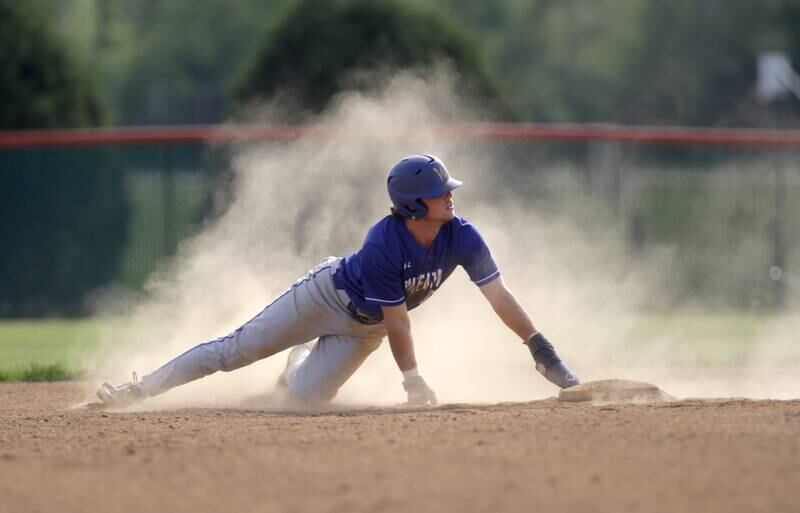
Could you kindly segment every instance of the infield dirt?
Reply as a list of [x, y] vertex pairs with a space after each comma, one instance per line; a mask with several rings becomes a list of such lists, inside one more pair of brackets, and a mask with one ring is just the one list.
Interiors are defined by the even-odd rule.
[[487, 405], [448, 405], [424, 411], [395, 408], [298, 412], [244, 408], [119, 412], [72, 409], [86, 396], [79, 383], [44, 384], [0, 384], [0, 494], [3, 512], [172, 511], [282, 512], [303, 511], [476, 511], [797, 512], [800, 508], [800, 401], [687, 400], [651, 405], [616, 405], [566, 404], [553, 400]]

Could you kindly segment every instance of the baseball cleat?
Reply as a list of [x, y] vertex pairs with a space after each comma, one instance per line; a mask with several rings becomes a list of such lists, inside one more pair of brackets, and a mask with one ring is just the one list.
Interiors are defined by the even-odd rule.
[[98, 397], [102, 402], [104, 406], [111, 407], [125, 407], [140, 402], [146, 397], [139, 383], [137, 374], [133, 372], [133, 382], [126, 383], [118, 385], [112, 385], [108, 383], [103, 383], [96, 393]]

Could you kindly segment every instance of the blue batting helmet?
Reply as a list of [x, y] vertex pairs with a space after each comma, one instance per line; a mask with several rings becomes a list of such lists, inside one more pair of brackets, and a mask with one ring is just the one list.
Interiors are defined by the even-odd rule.
[[392, 212], [414, 219], [422, 218], [427, 213], [427, 208], [420, 198], [432, 198], [441, 196], [461, 186], [462, 182], [450, 177], [444, 163], [436, 157], [431, 155], [412, 155], [402, 159], [390, 169], [387, 178], [388, 193], [393, 205]]

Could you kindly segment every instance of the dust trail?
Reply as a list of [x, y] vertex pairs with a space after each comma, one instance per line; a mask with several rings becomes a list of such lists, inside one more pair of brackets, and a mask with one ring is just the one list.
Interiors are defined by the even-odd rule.
[[[689, 378], [670, 382], [675, 369], [661, 368], [663, 375], [655, 376], [644, 362], [641, 373], [618, 362], [625, 352], [623, 341], [638, 317], [637, 307], [666, 285], [660, 269], [672, 258], [669, 250], [632, 261], [625, 250], [623, 234], [604, 221], [605, 208], [587, 198], [561, 209], [544, 208], [527, 191], [559, 187], [554, 181], [571, 180], [571, 169], [525, 176], [513, 171], [504, 147], [434, 135], [423, 127], [480, 117], [459, 98], [457, 77], [442, 66], [424, 75], [404, 73], [380, 79], [382, 86], [371, 93], [345, 93], [317, 120], [333, 132], [328, 138], [307, 137], [290, 143], [250, 146], [239, 150], [234, 160], [235, 176], [232, 202], [223, 215], [200, 234], [183, 244], [175, 260], [148, 282], [146, 300], [130, 307], [123, 326], [107, 337], [108, 352], [93, 371], [94, 382], [127, 380], [131, 369], [146, 373], [198, 343], [221, 336], [240, 326], [322, 258], [357, 250], [368, 228], [389, 211], [384, 182], [386, 170], [403, 155], [430, 152], [443, 158], [452, 175], [466, 182], [455, 194], [456, 212], [475, 223], [485, 236], [506, 280], [542, 330], [584, 380], [620, 377], [663, 379], [662, 386], [675, 395], [704, 395], [702, 385]], [[420, 369], [444, 402], [487, 402], [531, 400], [555, 395], [556, 389], [535, 373], [527, 349], [501, 324], [476, 288], [459, 269], [433, 298], [411, 314]], [[234, 372], [219, 373], [147, 401], [147, 408], [230, 404], [270, 391], [286, 360], [280, 354]], [[404, 400], [400, 374], [385, 343], [340, 391], [339, 403], [386, 405]], [[272, 104], [259, 113], [260, 121], [283, 120], [287, 114]], [[580, 227], [571, 215], [575, 208], [592, 209], [594, 222]], [[717, 392], [726, 395], [730, 377]], [[395, 136], [383, 138], [388, 127]]]

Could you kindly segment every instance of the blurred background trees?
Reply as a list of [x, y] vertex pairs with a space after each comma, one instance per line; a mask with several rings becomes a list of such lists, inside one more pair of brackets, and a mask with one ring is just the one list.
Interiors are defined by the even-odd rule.
[[[315, 87], [299, 91], [315, 106], [335, 88], [334, 71], [382, 60], [405, 65], [425, 55], [424, 45], [451, 57], [468, 79], [498, 89], [508, 116], [538, 122], [613, 122], [655, 124], [750, 126], [795, 125], [800, 113], [799, 101], [793, 98], [773, 106], [757, 105], [754, 98], [755, 58], [762, 51], [785, 51], [800, 68], [800, 8], [795, 0], [767, 0], [755, 3], [748, 0], [592, 0], [555, 1], [547, 0], [444, 0], [433, 7], [423, 0], [393, 1], [336, 0], [313, 2], [306, 0], [208, 0], [201, 3], [191, 1], [49, 0], [50, 11], [77, 56], [96, 75], [114, 125], [215, 122], [224, 120], [243, 96], [269, 94], [288, 72], [315, 81]], [[300, 36], [308, 37], [304, 44], [337, 40], [328, 54], [286, 45], [301, 43]], [[426, 33], [420, 27], [438, 27], [442, 34]], [[270, 68], [282, 59], [294, 66]], [[325, 17], [335, 17], [338, 21], [325, 24]], [[480, 67], [490, 78], [480, 78]]]
[[223, 119], [230, 104], [229, 92], [233, 77], [258, 48], [261, 41], [282, 17], [283, 8], [292, 0], [272, 0], [265, 2], [258, 0], [207, 0], [200, 3], [183, 0], [160, 2], [149, 0], [128, 1], [110, 0], [49, 0], [63, 30], [85, 59], [89, 61], [104, 87], [104, 96], [112, 111], [113, 125], [212, 123]]
[[492, 80], [484, 69], [478, 44], [462, 27], [440, 12], [394, 0], [378, 2], [343, 0], [316, 1], [300, 0], [293, 7], [272, 36], [263, 41], [255, 59], [248, 64], [236, 88], [236, 97], [243, 101], [256, 97], [273, 97], [277, 92], [303, 108], [316, 112], [321, 111], [335, 94], [343, 89], [370, 88], [371, 84], [361, 84], [355, 74], [363, 70], [394, 70], [430, 66], [438, 59], [446, 59], [460, 75], [460, 88], [466, 95], [480, 99], [486, 107], [507, 118], [511, 116], [508, 107], [504, 105]]
[[[755, 3], [744, 0], [673, 1], [661, 0], [611, 0], [555, 2], [546, 0], [490, 2], [448, 0], [451, 11], [478, 34], [495, 77], [526, 120], [549, 122], [617, 122], [634, 124], [685, 125], [768, 126], [784, 115], [786, 104], [770, 108], [755, 105], [756, 56], [762, 51], [787, 51], [797, 69], [800, 64], [800, 50], [794, 42], [798, 39], [796, 2], [792, 0], [771, 0]], [[789, 101], [795, 123], [800, 112], [797, 98]]]
[[41, 2], [19, 2], [12, 0], [0, 0], [0, 56], [2, 63], [0, 70], [0, 129], [15, 129], [77, 127], [99, 124], [103, 117], [103, 113], [91, 73], [78, 64], [65, 44], [65, 39], [61, 34]]

